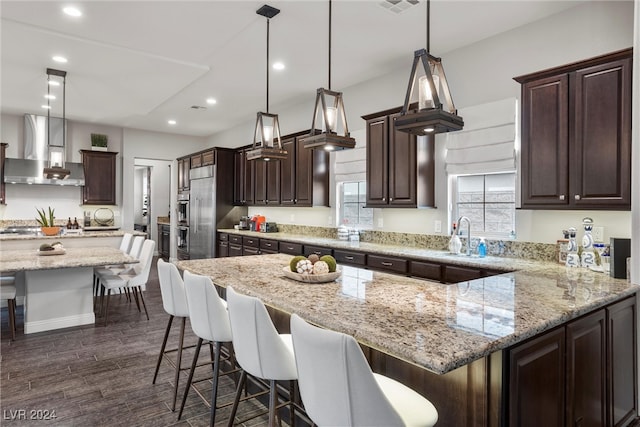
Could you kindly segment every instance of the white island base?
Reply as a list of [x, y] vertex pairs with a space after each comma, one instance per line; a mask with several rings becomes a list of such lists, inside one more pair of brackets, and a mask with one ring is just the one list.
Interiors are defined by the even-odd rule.
[[75, 267], [58, 269], [25, 271], [25, 302], [24, 333], [28, 334], [95, 323], [95, 315], [93, 309], [93, 267]]

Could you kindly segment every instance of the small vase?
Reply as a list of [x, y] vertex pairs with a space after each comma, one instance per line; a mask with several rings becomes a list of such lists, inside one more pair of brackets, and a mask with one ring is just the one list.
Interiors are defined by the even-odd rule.
[[58, 226], [55, 226], [51, 227], [41, 227], [41, 229], [42, 233], [46, 236], [53, 236], [58, 235], [60, 231], [60, 227]]

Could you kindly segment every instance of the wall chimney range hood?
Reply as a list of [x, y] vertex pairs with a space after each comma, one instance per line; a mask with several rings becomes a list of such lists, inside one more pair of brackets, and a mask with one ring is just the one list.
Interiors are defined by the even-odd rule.
[[[83, 165], [80, 163], [64, 162], [65, 175], [59, 176], [54, 173], [45, 173], [51, 169], [49, 155], [52, 147], [58, 149], [63, 156], [65, 148], [64, 141], [66, 122], [63, 118], [42, 116], [26, 114], [24, 121], [24, 159], [6, 158], [4, 168], [4, 182], [10, 184], [35, 184], [73, 186], [85, 186]], [[53, 172], [58, 168], [53, 168]]]

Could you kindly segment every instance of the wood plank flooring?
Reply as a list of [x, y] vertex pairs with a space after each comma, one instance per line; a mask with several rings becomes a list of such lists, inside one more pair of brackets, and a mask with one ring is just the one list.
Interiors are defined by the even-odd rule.
[[[18, 307], [17, 316], [18, 331], [15, 342], [10, 340], [7, 308], [2, 309], [0, 328], [0, 426], [37, 425], [84, 426], [203, 426], [209, 424], [209, 409], [195, 393], [191, 391], [181, 420], [177, 421], [177, 412], [171, 411], [174, 370], [168, 362], [163, 361], [156, 384], [152, 384], [153, 375], [168, 316], [163, 309], [156, 268], [155, 259], [145, 295], [150, 320], [137, 310], [135, 302], [129, 303], [124, 297], [112, 296], [108, 325], [103, 327], [103, 318], [99, 317], [95, 325], [24, 335], [22, 307]], [[266, 408], [254, 400], [240, 403], [236, 422]], [[223, 377], [220, 382], [218, 403], [232, 400], [235, 386], [231, 378]], [[179, 322], [174, 321], [167, 348], [176, 348], [179, 334]], [[230, 407], [218, 409], [216, 425], [227, 425]], [[197, 339], [187, 321], [185, 345], [197, 343]], [[267, 426], [266, 417], [259, 417], [241, 425], [246, 426]], [[196, 378], [211, 377], [211, 367], [204, 366], [197, 369]], [[183, 370], [178, 391], [178, 409], [188, 373]], [[211, 381], [200, 382], [198, 387], [209, 400]], [[191, 365], [193, 350], [187, 350], [183, 356], [183, 368]], [[209, 351], [204, 348], [199, 359], [203, 361], [209, 358]]]

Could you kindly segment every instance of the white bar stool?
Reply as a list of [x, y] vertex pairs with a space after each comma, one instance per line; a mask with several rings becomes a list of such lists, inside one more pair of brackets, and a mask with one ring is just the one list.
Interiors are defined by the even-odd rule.
[[[233, 425], [241, 393], [246, 381], [247, 374], [269, 382], [269, 426], [274, 427], [276, 419], [276, 408], [288, 404], [292, 423], [295, 418], [295, 411], [293, 383], [298, 378], [292, 344], [291, 335], [278, 333], [263, 303], [258, 298], [238, 294], [231, 286], [227, 286], [227, 301], [235, 354], [238, 364], [243, 370], [236, 392], [235, 400], [229, 420], [229, 426]], [[290, 394], [290, 401], [277, 405], [278, 393], [276, 386], [276, 381], [291, 381]]]
[[15, 277], [11, 276], [2, 276], [0, 279], [0, 300], [7, 300], [8, 311], [9, 319], [9, 324], [11, 331], [11, 341], [15, 340], [16, 328], [16, 296]]
[[299, 379], [299, 390], [307, 413], [317, 426], [378, 426], [382, 427], [401, 426], [416, 426], [431, 427], [438, 421], [438, 411], [431, 402], [410, 388], [388, 377], [373, 373], [357, 342], [352, 336], [312, 326], [293, 313], [290, 321]]
[[[183, 280], [176, 266], [161, 259], [158, 259], [157, 268], [163, 305], [164, 310], [169, 316], [165, 334], [158, 358], [152, 384], [155, 384], [161, 363], [163, 357], [167, 357], [168, 362], [175, 368], [175, 377], [173, 395], [173, 401], [171, 410], [175, 411], [180, 372], [182, 370], [181, 363], [183, 349], [186, 320], [189, 315], [189, 313]], [[168, 338], [174, 318], [181, 320], [180, 329], [180, 336], [177, 349], [165, 350]], [[177, 352], [177, 357], [175, 363], [167, 356], [173, 352]]]
[[[239, 371], [236, 369], [222, 373], [220, 368], [222, 344], [232, 342], [232, 336], [226, 302], [220, 297], [209, 277], [193, 274], [184, 270], [184, 285], [187, 297], [189, 316], [192, 329], [195, 335], [199, 337], [187, 383], [184, 393], [178, 417], [180, 419], [191, 387], [201, 347], [204, 341], [215, 344], [215, 351], [213, 368], [212, 391], [210, 407], [210, 426], [215, 425], [216, 410], [221, 407], [227, 406], [231, 403], [221, 406], [217, 406], [218, 379], [220, 375], [226, 375]], [[231, 355], [227, 360], [231, 361], [234, 368], [235, 364]]]

